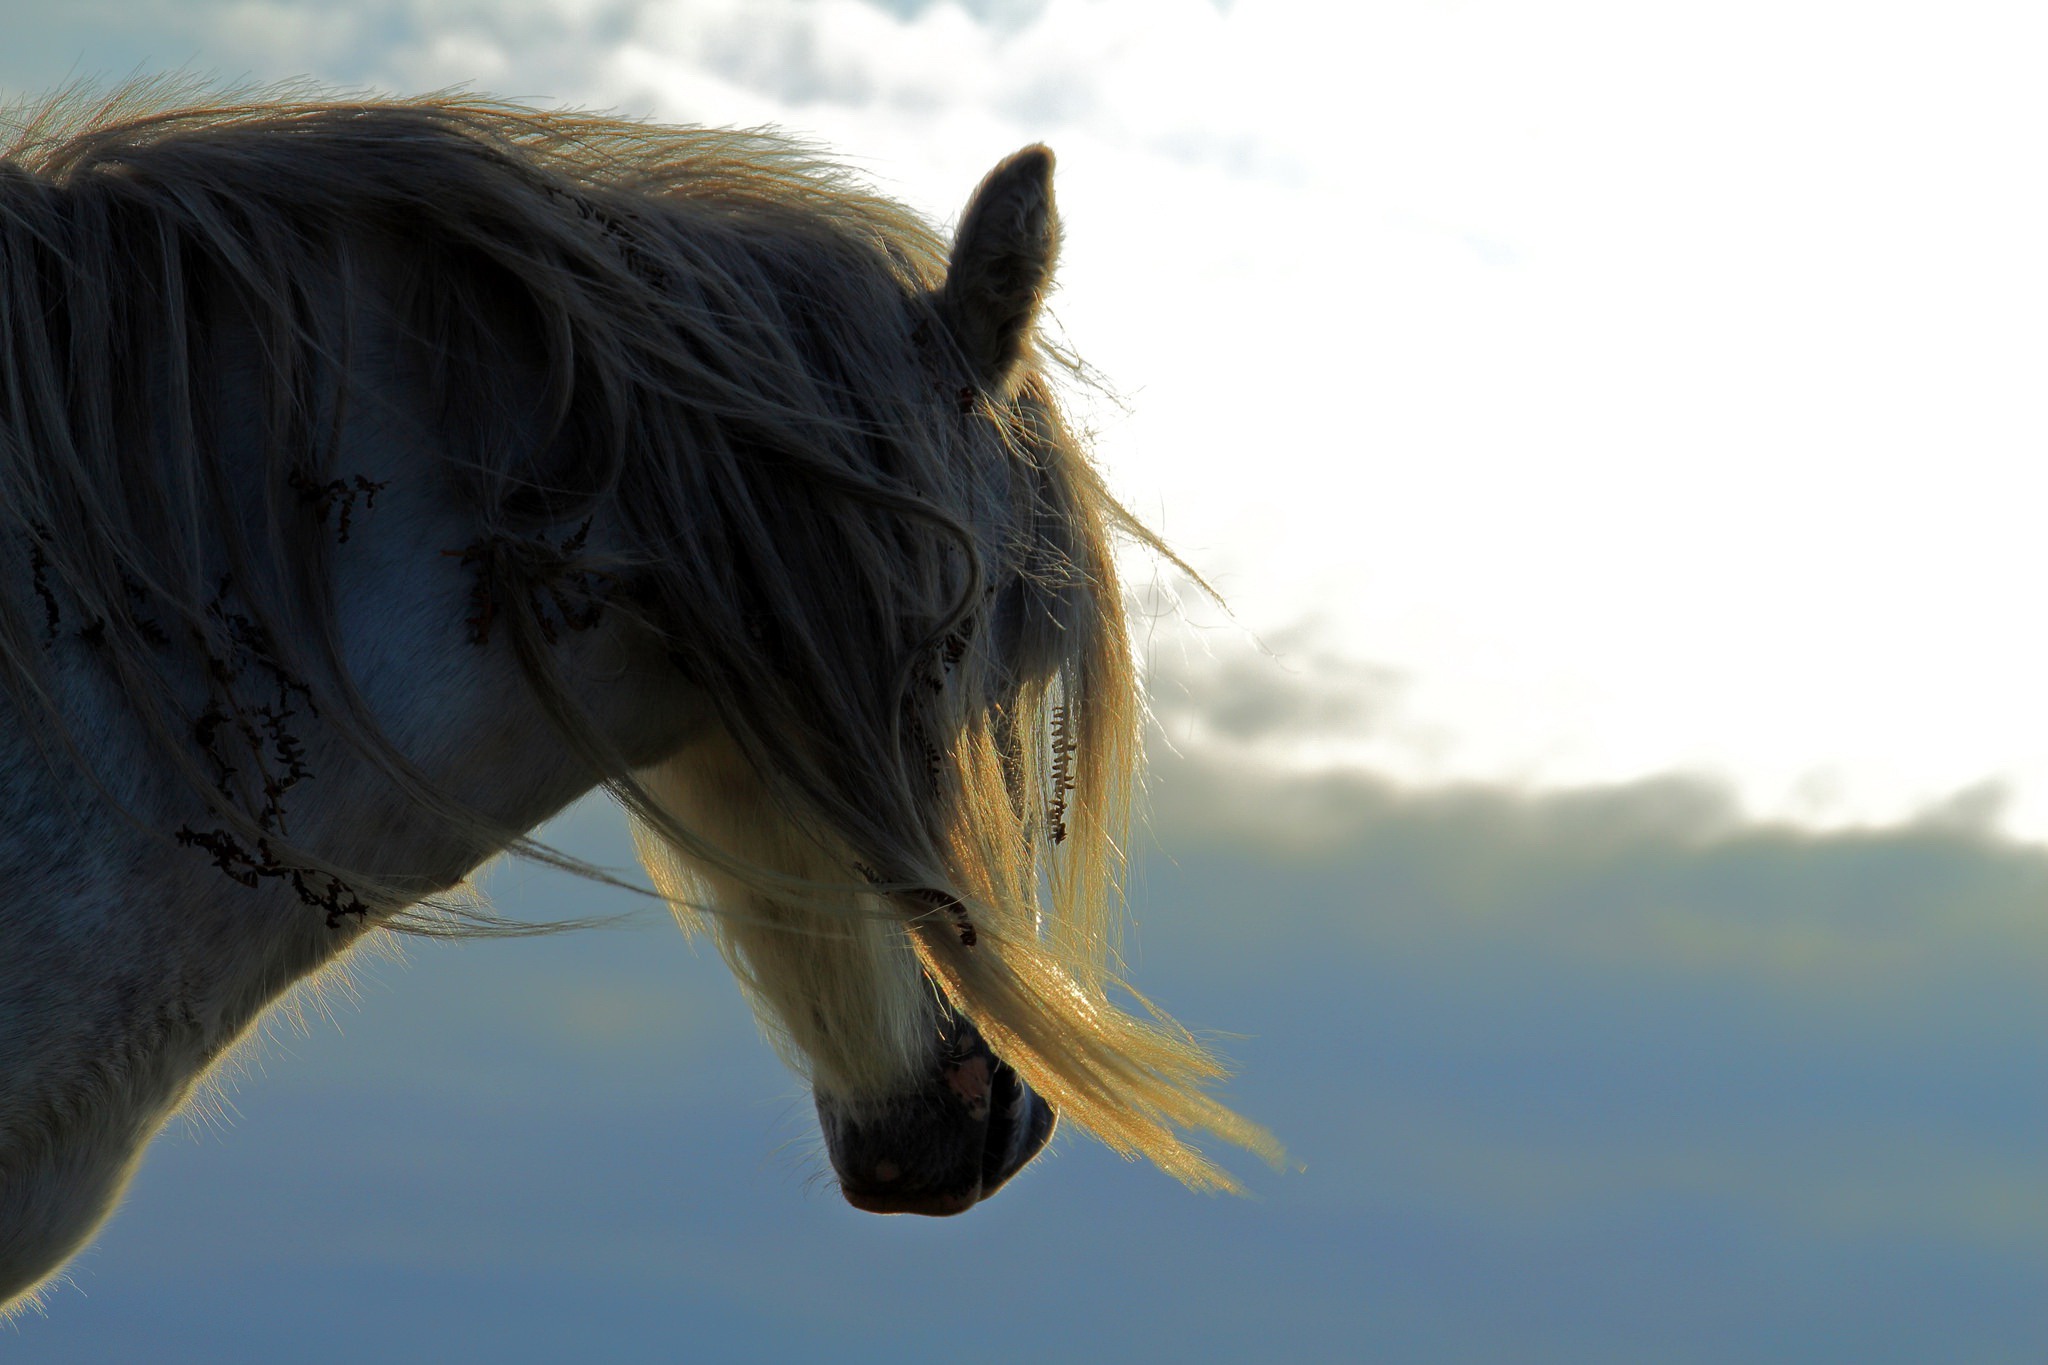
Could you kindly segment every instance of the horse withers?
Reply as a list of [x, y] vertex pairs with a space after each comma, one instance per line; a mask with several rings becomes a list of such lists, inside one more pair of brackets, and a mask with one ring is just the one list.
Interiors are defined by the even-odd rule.
[[799, 147], [755, 134], [670, 128], [458, 98], [369, 103], [214, 98], [180, 103], [148, 85], [18, 110], [0, 179], [0, 1019], [0, 1304], [18, 1309], [107, 1216], [147, 1140], [273, 999], [377, 928], [453, 934], [511, 929], [450, 890], [501, 851], [602, 876], [524, 834], [596, 785], [628, 807], [653, 884], [685, 922], [713, 935], [781, 1054], [810, 1080], [832, 1164], [851, 1203], [880, 1212], [956, 1213], [996, 1190], [1046, 1143], [1055, 1114], [1201, 1188], [1231, 1185], [1181, 1134], [1201, 1129], [1272, 1155], [1272, 1140], [1206, 1094], [1220, 1069], [1184, 1031], [1114, 1004], [1115, 885], [1142, 710], [1111, 552], [1117, 534], [1164, 549], [1118, 506], [1063, 423], [1036, 323], [1059, 245], [1048, 151], [1033, 146], [1000, 163], [970, 198], [952, 242]]

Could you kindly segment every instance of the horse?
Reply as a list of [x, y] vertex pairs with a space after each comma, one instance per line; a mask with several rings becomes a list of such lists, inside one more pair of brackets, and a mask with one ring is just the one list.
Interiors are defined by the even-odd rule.
[[1189, 1139], [1202, 1131], [1273, 1158], [1274, 1140], [1214, 1098], [1219, 1062], [1163, 1012], [1119, 1005], [1120, 850], [1138, 768], [1143, 704], [1113, 558], [1119, 540], [1171, 551], [1115, 501], [1059, 406], [1064, 353], [1038, 336], [1060, 239], [1049, 150], [1032, 145], [998, 163], [968, 198], [951, 241], [817, 152], [774, 134], [672, 127], [453, 94], [397, 101], [137, 85], [17, 107], [0, 164], [0, 1092], [0, 1306], [18, 1312], [110, 1215], [149, 1139], [279, 995], [377, 932], [517, 932], [464, 892], [482, 862], [509, 853], [611, 879], [527, 834], [593, 788], [624, 805], [655, 894], [717, 942], [775, 1048], [807, 1081], [844, 1198], [869, 1212], [954, 1215], [993, 1194], [1047, 1143], [1057, 1116], [1200, 1189], [1236, 1187]]

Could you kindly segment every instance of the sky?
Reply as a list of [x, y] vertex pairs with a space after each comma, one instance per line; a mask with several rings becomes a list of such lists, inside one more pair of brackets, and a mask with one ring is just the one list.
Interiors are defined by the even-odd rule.
[[[2048, 651], [2036, 643], [2048, 289], [2041, 19], [2014, 5], [1379, 3], [1181, 0], [445, 0], [0, 3], [0, 94], [164, 70], [408, 92], [451, 85], [686, 122], [776, 126], [816, 140], [942, 224], [999, 156], [1036, 139], [1054, 146], [1066, 238], [1053, 324], [1108, 385], [1074, 395], [1112, 484], [1227, 598], [1228, 610], [1136, 559], [1154, 704], [1154, 774], [1132, 896], [1136, 981], [1240, 1064], [1228, 1096], [1289, 1143], [1289, 1171], [1244, 1170], [1249, 1200], [1199, 1200], [1072, 1137], [985, 1209], [944, 1223], [862, 1219], [831, 1194], [804, 1098], [758, 1043], [720, 968], [659, 924], [514, 944], [416, 945], [358, 970], [360, 1002], [272, 1032], [218, 1107], [172, 1127], [72, 1288], [0, 1347], [21, 1360], [495, 1358], [768, 1359], [822, 1346], [852, 1361], [957, 1347], [1022, 1361], [1072, 1344], [1193, 1359], [2037, 1361], [2048, 1354], [2048, 992]], [[506, 869], [492, 883], [502, 911], [543, 919], [613, 904], [542, 873]], [[598, 862], [627, 861], [617, 813], [586, 803], [550, 835]]]
[[1056, 320], [1115, 391], [1085, 404], [1116, 486], [1227, 596], [1236, 624], [1204, 645], [1231, 658], [1287, 638], [1286, 666], [1377, 669], [1393, 681], [1364, 731], [1301, 744], [1295, 763], [1367, 768], [1421, 786], [1470, 779], [1547, 789], [1681, 772], [1729, 781], [1751, 813], [1822, 828], [1893, 822], [1988, 784], [2002, 792], [2001, 827], [2048, 838], [2048, 651], [2035, 643], [2047, 413], [2032, 397], [2048, 353], [2048, 198], [2021, 169], [2039, 160], [2048, 96], [2033, 71], [2048, 20], [2010, 3], [1912, 7], [1737, 2], [1681, 14], [1664, 7], [1417, 0], [1338, 7], [1276, 0], [814, 0], [393, 0], [363, 4], [88, 1], [18, 8], [0, 70], [7, 89], [179, 66], [219, 76], [414, 91], [452, 84], [682, 121], [775, 125], [822, 142], [941, 222], [997, 157], [1033, 139], [1055, 146], [1067, 236]]
[[[806, 1096], [762, 1045], [719, 962], [643, 911], [630, 925], [536, 940], [418, 944], [356, 962], [353, 993], [296, 1029], [279, 1017], [210, 1103], [158, 1138], [121, 1211], [43, 1309], [0, 1335], [0, 1354], [27, 1365], [414, 1362], [897, 1360], [968, 1353], [978, 1360], [1548, 1362], [2039, 1362], [2048, 1343], [2048, 1086], [2046, 853], [1958, 823], [1827, 835], [1743, 823], [1725, 790], [1677, 781], [1536, 796], [1477, 786], [1422, 795], [1360, 775], [1250, 780], [1242, 767], [1166, 755], [1134, 886], [1133, 969], [1146, 992], [1216, 1039], [1240, 1070], [1227, 1095], [1289, 1144], [1288, 1171], [1226, 1157], [1250, 1195], [1201, 1198], [1070, 1133], [994, 1199], [956, 1220], [878, 1219], [847, 1209], [831, 1188]], [[505, 866], [487, 881], [504, 912], [539, 918], [634, 907], [553, 872]], [[618, 812], [585, 802], [544, 836], [612, 866], [630, 857]]]

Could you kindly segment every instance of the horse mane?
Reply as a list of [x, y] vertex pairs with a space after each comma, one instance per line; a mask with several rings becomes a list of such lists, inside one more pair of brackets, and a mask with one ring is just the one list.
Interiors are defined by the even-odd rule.
[[[48, 624], [0, 599], [0, 679], [29, 714], [57, 715], [39, 660], [60, 597], [92, 621], [106, 661], [166, 758], [227, 826], [340, 897], [397, 917], [424, 892], [297, 847], [192, 754], [190, 723], [159, 698], [163, 641], [187, 635], [215, 658], [252, 651], [431, 818], [496, 847], [595, 873], [454, 802], [408, 762], [349, 684], [333, 616], [330, 523], [352, 496], [335, 447], [353, 357], [349, 301], [375, 295], [429, 348], [455, 479], [480, 531], [465, 553], [484, 630], [501, 630], [566, 743], [634, 816], [649, 869], [672, 900], [690, 895], [692, 867], [712, 867], [802, 901], [836, 895], [901, 923], [940, 988], [1056, 1107], [1121, 1151], [1145, 1154], [1190, 1184], [1231, 1185], [1175, 1131], [1198, 1127], [1272, 1155], [1273, 1141], [1204, 1093], [1222, 1069], [1163, 1014], [1143, 1021], [1112, 1002], [1121, 859], [1143, 711], [1112, 553], [1115, 534], [1165, 549], [1115, 501], [1059, 417], [1053, 379], [1033, 356], [1011, 395], [974, 392], [940, 321], [947, 247], [931, 227], [804, 146], [762, 133], [667, 127], [447, 94], [397, 101], [215, 95], [141, 82], [98, 98], [75, 92], [14, 112], [0, 159], [0, 542], [27, 545]], [[550, 643], [604, 610], [633, 613], [660, 631], [678, 671], [717, 700], [725, 730], [791, 821], [831, 854], [838, 881], [745, 866], [681, 820], [660, 773], [635, 773], [598, 733], [554, 664]], [[210, 326], [225, 318], [260, 338], [263, 457], [255, 471], [233, 467], [208, 437], [224, 419], [208, 386]], [[1023, 585], [1026, 646], [1047, 664], [1005, 715], [990, 716], [1008, 662], [993, 650], [999, 568]], [[1005, 485], [956, 452], [967, 439], [995, 439], [1025, 477]], [[1037, 809], [1013, 808], [1019, 773]]]

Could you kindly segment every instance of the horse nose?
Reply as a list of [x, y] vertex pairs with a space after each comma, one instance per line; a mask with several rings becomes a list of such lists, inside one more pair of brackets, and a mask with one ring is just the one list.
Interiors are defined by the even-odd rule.
[[950, 1022], [931, 1083], [923, 1090], [875, 1105], [847, 1106], [822, 1093], [816, 1099], [821, 1127], [844, 1198], [855, 1207], [869, 1212], [956, 1215], [993, 1194], [1046, 1146], [1057, 1121], [1052, 1107], [988, 1049], [978, 1032], [961, 1019]]

